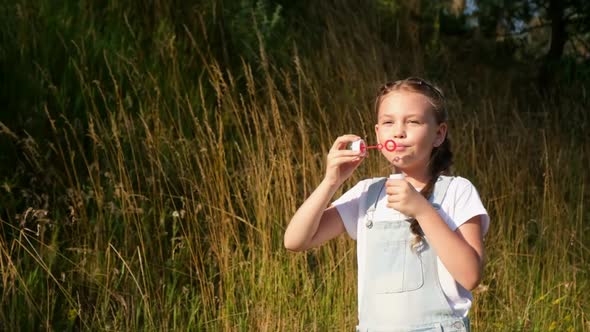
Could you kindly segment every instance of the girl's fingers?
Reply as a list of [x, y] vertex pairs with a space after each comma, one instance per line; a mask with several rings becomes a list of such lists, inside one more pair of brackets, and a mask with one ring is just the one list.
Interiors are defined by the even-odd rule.
[[400, 186], [405, 185], [406, 181], [407, 180], [397, 179], [388, 179], [386, 183], [387, 186], [399, 187]]
[[386, 192], [389, 194], [400, 193], [406, 190], [407, 189], [405, 189], [407, 185], [404, 180], [387, 180], [386, 185]]
[[386, 186], [386, 192], [387, 194], [392, 195], [401, 194], [403, 191], [403, 187], [399, 186], [389, 185], [391, 186]]
[[406, 199], [407, 195], [405, 192], [397, 190], [387, 189], [386, 190], [386, 194], [388, 198], [388, 201], [393, 202], [400, 202]]
[[333, 158], [346, 157], [354, 157], [359, 156], [362, 154], [358, 151], [346, 150], [337, 150], [330, 153], [330, 154]]
[[338, 137], [331, 148], [331, 151], [342, 150], [347, 144], [361, 138], [356, 135], [349, 134], [347, 135], [343, 135]]
[[336, 165], [340, 165], [345, 163], [352, 162], [360, 161], [362, 158], [363, 157], [355, 156], [343, 156], [341, 157], [337, 157], [333, 159]]
[[396, 195], [387, 195], [387, 202], [392, 203], [400, 202], [401, 201], [400, 197], [399, 197]]

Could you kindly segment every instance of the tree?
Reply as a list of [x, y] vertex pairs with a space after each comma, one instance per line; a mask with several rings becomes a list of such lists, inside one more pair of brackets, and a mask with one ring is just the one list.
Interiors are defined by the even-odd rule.
[[474, 14], [478, 19], [478, 27], [489, 37], [494, 37], [499, 42], [516, 42], [525, 53], [534, 57], [539, 63], [538, 85], [541, 91], [548, 91], [555, 82], [556, 68], [565, 55], [584, 61], [588, 60], [590, 51], [588, 45], [590, 38], [590, 2], [582, 0], [479, 0], [475, 2], [476, 9]]

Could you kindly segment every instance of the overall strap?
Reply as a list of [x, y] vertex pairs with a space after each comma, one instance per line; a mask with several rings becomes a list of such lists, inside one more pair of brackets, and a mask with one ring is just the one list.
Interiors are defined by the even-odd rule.
[[435, 184], [433, 195], [431, 198], [432, 205], [437, 209], [440, 209], [442, 201], [443, 201], [446, 195], [447, 190], [454, 177], [440, 175]]
[[380, 195], [384, 187], [387, 178], [383, 177], [384, 178], [375, 178], [369, 186], [366, 200], [367, 212], [371, 220], [377, 204]]

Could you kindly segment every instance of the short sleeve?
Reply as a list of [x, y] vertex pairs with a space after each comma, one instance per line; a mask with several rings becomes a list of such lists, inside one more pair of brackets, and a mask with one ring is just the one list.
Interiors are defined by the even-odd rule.
[[457, 177], [451, 182], [446, 196], [443, 202], [443, 208], [447, 213], [451, 220], [447, 220], [447, 222], [453, 231], [470, 219], [481, 214], [482, 218], [482, 231], [484, 235], [488, 232], [490, 220], [489, 221], [489, 216], [480, 198], [478, 191], [469, 180], [461, 177]]
[[331, 204], [336, 207], [336, 208], [343, 222], [347, 232], [352, 239], [356, 239], [357, 235], [357, 227], [360, 203], [365, 194], [366, 186], [368, 180], [364, 180], [359, 182], [353, 187], [347, 191]]

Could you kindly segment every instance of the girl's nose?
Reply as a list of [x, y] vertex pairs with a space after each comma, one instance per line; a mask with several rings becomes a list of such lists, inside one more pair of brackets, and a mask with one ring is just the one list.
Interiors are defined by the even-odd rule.
[[394, 138], [404, 138], [405, 136], [405, 129], [402, 124], [397, 124], [399, 125], [394, 126], [394, 133], [393, 131]]

